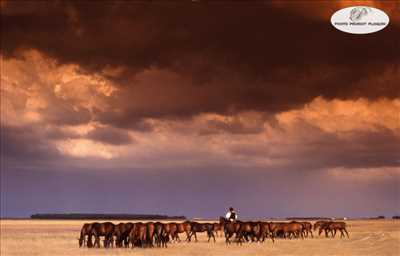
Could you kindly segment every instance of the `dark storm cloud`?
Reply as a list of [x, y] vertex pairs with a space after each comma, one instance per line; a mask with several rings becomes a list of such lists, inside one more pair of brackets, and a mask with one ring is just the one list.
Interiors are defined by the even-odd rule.
[[2, 123], [1, 128], [1, 142], [2, 150], [1, 155], [5, 157], [8, 163], [11, 163], [16, 166], [35, 163], [46, 162], [51, 159], [51, 161], [62, 158], [55, 146], [47, 140], [44, 140], [42, 136], [35, 128], [27, 126], [22, 127], [3, 125]]
[[[389, 130], [383, 130], [376, 132], [358, 132], [347, 136], [327, 134], [321, 134], [316, 140], [307, 142], [296, 148], [296, 152], [291, 159], [298, 166], [308, 170], [326, 168], [343, 167], [348, 168], [377, 167], [396, 167], [400, 166], [400, 138]], [[284, 155], [279, 156], [284, 158]]]
[[245, 121], [240, 121], [237, 117], [232, 120], [227, 121], [213, 120], [209, 120], [206, 127], [199, 131], [199, 135], [208, 135], [218, 133], [244, 134], [257, 134], [263, 132], [264, 128], [264, 119], [258, 120], [252, 124], [248, 125]]
[[303, 123], [295, 128], [295, 132], [302, 140], [288, 141], [289, 145], [285, 143], [275, 144], [261, 143], [248, 145], [244, 144], [234, 145], [227, 148], [232, 154], [244, 157], [247, 159], [268, 158], [280, 165], [282, 170], [295, 169], [298, 171], [310, 171], [330, 168], [343, 167], [349, 169], [367, 167], [371, 168], [390, 167], [396, 167], [400, 166], [400, 139], [393, 131], [383, 128], [376, 131], [360, 131], [352, 133], [327, 133], [318, 128], [308, 124]]
[[[81, 138], [81, 136], [71, 131], [67, 131], [62, 129], [59, 127], [53, 126], [55, 127], [49, 127], [43, 131], [45, 131], [44, 137], [43, 139], [49, 140], [53, 140], [53, 141], [57, 140], [70, 139], [76, 139]], [[23, 129], [23, 127], [20, 127], [20, 129]]]
[[[3, 13], [3, 49], [6, 56], [12, 56], [16, 50], [23, 48], [37, 49], [53, 57], [61, 63], [77, 63], [89, 72], [99, 72], [123, 85], [120, 93], [130, 96], [135, 94], [148, 100], [141, 106], [131, 105], [131, 99], [118, 99], [123, 107], [123, 120], [135, 119], [145, 116], [189, 116], [201, 112], [220, 112], [247, 110], [280, 111], [295, 107], [321, 95], [328, 98], [385, 97], [393, 98], [399, 95], [398, 86], [391, 80], [378, 87], [368, 82], [360, 83], [363, 79], [380, 75], [388, 68], [399, 66], [400, 53], [396, 51], [399, 40], [400, 27], [395, 21], [381, 32], [365, 36], [354, 36], [337, 31], [325, 20], [313, 19], [273, 5], [257, 3], [248, 4], [172, 3], [167, 4], [155, 3], [66, 3], [60, 2], [43, 4], [43, 9], [31, 4], [27, 6], [20, 2], [6, 3]], [[177, 74], [176, 83], [167, 87], [160, 78], [150, 95], [135, 91], [135, 75], [147, 69], [166, 70]], [[110, 75], [103, 71], [110, 67], [121, 67], [121, 73]], [[170, 90], [179, 90], [183, 96], [171, 95]], [[158, 91], [171, 101], [165, 101], [159, 96], [155, 97]], [[308, 9], [305, 3], [304, 12]]]
[[88, 109], [81, 107], [73, 107], [72, 105], [64, 104], [58, 100], [58, 103], [51, 106], [42, 111], [45, 117], [47, 122], [59, 125], [74, 125], [85, 124], [91, 120], [91, 115]]

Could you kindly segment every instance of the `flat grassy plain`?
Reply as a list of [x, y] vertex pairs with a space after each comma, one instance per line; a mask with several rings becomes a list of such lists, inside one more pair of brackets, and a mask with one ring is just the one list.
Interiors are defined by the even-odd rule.
[[[157, 256], [188, 255], [192, 256], [219, 255], [297, 255], [301, 256], [318, 255], [394, 255], [400, 255], [400, 220], [357, 220], [347, 221], [349, 227], [350, 239], [341, 239], [337, 236], [333, 239], [321, 237], [304, 239], [284, 240], [278, 238], [274, 244], [269, 240], [264, 243], [251, 243], [240, 246], [233, 244], [227, 246], [222, 237], [218, 237], [216, 243], [207, 243], [206, 235], [199, 235], [199, 243], [187, 242], [169, 244], [168, 248], [141, 249], [137, 248], [131, 249], [97, 249], [79, 248], [77, 240], [82, 224], [91, 221], [47, 220], [1, 220], [0, 256], [42, 255], [57, 256], [88, 255], [92, 256], [103, 255], [152, 255]], [[123, 221], [112, 221], [118, 223]]]

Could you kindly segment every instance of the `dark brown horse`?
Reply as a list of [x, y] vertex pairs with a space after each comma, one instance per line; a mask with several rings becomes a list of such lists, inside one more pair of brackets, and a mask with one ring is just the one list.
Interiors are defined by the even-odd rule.
[[146, 242], [148, 247], [152, 247], [154, 246], [153, 244], [153, 240], [155, 232], [155, 226], [153, 222], [149, 222], [147, 223], [146, 224], [147, 233], [146, 236]]
[[313, 226], [313, 230], [315, 231], [323, 225], [328, 222], [331, 222], [329, 221], [318, 221], [316, 222], [315, 222]]
[[[90, 247], [97, 246], [99, 249], [100, 245], [100, 237], [104, 235], [104, 247], [108, 247], [113, 244], [113, 235], [115, 226], [114, 224], [110, 222], [100, 223], [94, 222], [96, 223], [92, 223], [92, 226], [87, 245]], [[95, 240], [95, 242], [93, 246], [92, 244], [92, 236], [94, 236]]]
[[341, 233], [340, 238], [345, 237], [345, 233], [349, 239], [349, 235], [346, 229], [346, 223], [344, 222], [332, 222], [328, 224], [324, 227], [330, 231], [331, 231], [333, 239], [335, 236], [338, 229]]
[[79, 241], [79, 247], [85, 246], [86, 242], [86, 237], [89, 237], [92, 227], [92, 223], [84, 223], [84, 224], [81, 229]]
[[311, 235], [312, 239], [313, 237], [312, 228], [312, 224], [309, 222], [298, 222], [301, 223], [303, 226], [303, 232], [305, 237], [308, 237], [308, 235]]
[[116, 247], [121, 247], [123, 246], [128, 247], [129, 245], [129, 236], [132, 229], [134, 225], [133, 223], [120, 223], [116, 225], [115, 226], [113, 235], [116, 237], [115, 241]]
[[253, 223], [251, 222], [245, 222], [237, 221], [237, 223], [240, 223], [240, 227], [238, 231], [236, 232], [237, 236], [237, 241], [241, 246], [242, 244], [242, 242], [247, 241], [248, 243], [249, 239], [249, 236], [252, 237], [253, 227]]
[[208, 243], [212, 237], [215, 243], [216, 241], [214, 233], [214, 225], [211, 223], [205, 223], [191, 222], [191, 230], [188, 241], [191, 241], [191, 238], [194, 234], [195, 240], [195, 242], [199, 242], [198, 241], [196, 233], [203, 232], [207, 232], [208, 239]]
[[155, 222], [157, 223], [154, 223], [155, 230], [154, 234], [155, 240], [157, 247], [165, 247], [166, 249], [168, 240], [167, 235], [164, 229], [164, 225], [160, 222]]
[[325, 237], [329, 237], [329, 231], [333, 237], [333, 231], [329, 229], [329, 226], [332, 221], [320, 221], [314, 224], [314, 231], [317, 228], [319, 228], [318, 235], [320, 236], [323, 231], [325, 233]]

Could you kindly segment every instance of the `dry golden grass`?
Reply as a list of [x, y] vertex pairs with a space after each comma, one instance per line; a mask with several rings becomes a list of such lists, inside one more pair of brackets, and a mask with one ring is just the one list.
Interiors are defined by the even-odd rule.
[[202, 255], [280, 255], [350, 255], [400, 255], [400, 221], [388, 220], [370, 220], [348, 221], [350, 235], [350, 239], [343, 239], [337, 238], [333, 239], [319, 238], [300, 240], [277, 240], [274, 245], [270, 240], [261, 244], [255, 243], [245, 244], [241, 246], [233, 245], [227, 246], [222, 238], [218, 238], [216, 243], [207, 243], [205, 235], [200, 235], [198, 243], [186, 243], [186, 242], [170, 244], [167, 249], [103, 249], [95, 249], [79, 248], [77, 240], [81, 225], [86, 221], [64, 221], [42, 220], [1, 220], [1, 231], [0, 256], [13, 255], [17, 256], [26, 255], [47, 255], [51, 256], [66, 255], [153, 255], [161, 256], [168, 255]]

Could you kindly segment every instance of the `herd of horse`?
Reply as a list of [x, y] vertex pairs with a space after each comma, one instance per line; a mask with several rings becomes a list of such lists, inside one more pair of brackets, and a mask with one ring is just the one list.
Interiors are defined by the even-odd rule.
[[324, 234], [325, 236], [335, 238], [337, 231], [340, 231], [340, 238], [347, 236], [349, 238], [345, 222], [325, 221], [318, 221], [314, 223], [294, 221], [288, 222], [241, 221], [230, 221], [221, 216], [218, 223], [204, 223], [189, 221], [180, 223], [172, 222], [168, 223], [152, 222], [120, 223], [116, 225], [110, 222], [102, 222], [86, 223], [82, 226], [79, 241], [79, 247], [86, 246], [90, 248], [95, 247], [100, 247], [100, 240], [103, 236], [103, 245], [105, 248], [114, 247], [155, 247], [167, 247], [168, 242], [182, 242], [178, 234], [186, 234], [186, 242], [191, 242], [193, 238], [197, 242], [197, 233], [201, 233], [206, 232], [208, 240], [216, 241], [215, 236], [220, 236], [224, 235], [226, 244], [231, 244], [233, 241], [240, 245], [245, 242], [263, 242], [269, 237], [273, 243], [276, 238], [291, 239], [303, 239], [309, 237], [313, 238], [313, 232], [318, 231], [318, 235]]

